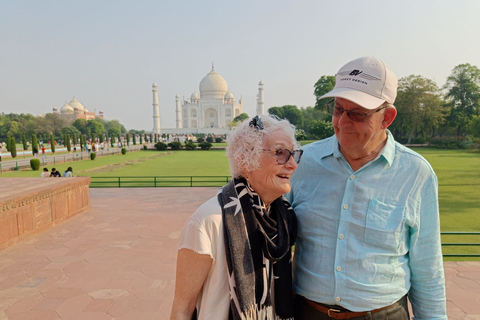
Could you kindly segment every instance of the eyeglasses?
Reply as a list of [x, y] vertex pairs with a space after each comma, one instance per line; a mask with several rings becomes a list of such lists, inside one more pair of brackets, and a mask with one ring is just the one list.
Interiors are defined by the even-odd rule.
[[273, 151], [275, 152], [274, 156], [276, 157], [277, 164], [282, 165], [286, 164], [293, 155], [293, 158], [297, 164], [300, 162], [301, 157], [303, 153], [303, 150], [297, 150], [291, 151], [287, 149], [263, 149], [263, 151]]
[[346, 110], [342, 108], [336, 106], [335, 99], [331, 99], [333, 100], [328, 101], [325, 105], [327, 113], [334, 117], [339, 117], [345, 112], [346, 112], [349, 119], [355, 122], [363, 122], [370, 116], [388, 107], [386, 105], [380, 108], [368, 113], [365, 113], [354, 110]]

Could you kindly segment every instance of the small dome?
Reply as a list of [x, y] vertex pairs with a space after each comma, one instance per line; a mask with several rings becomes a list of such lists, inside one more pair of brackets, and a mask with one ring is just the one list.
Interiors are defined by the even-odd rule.
[[74, 97], [73, 98], [68, 104], [74, 109], [78, 109], [80, 111], [87, 111], [83, 105]]
[[263, 86], [264, 85], [263, 81], [260, 81], [259, 84], [259, 86]]
[[196, 91], [194, 91], [191, 96], [191, 100], [193, 101], [194, 100], [199, 100], [200, 98], [199, 92], [198, 94]]
[[53, 111], [58, 111], [58, 108], [57, 107], [53, 107]]
[[228, 91], [225, 95], [224, 99], [225, 98], [226, 100], [233, 99], [234, 101], [234, 97], [232, 93]]
[[38, 118], [44, 118], [46, 117], [42, 114], [38, 114], [37, 117]]
[[179, 98], [181, 97], [179, 96], [178, 94], [174, 97], [178, 99]]
[[228, 90], [228, 86], [226, 81], [212, 68], [212, 71], [207, 74], [201, 81], [199, 86], [200, 92], [201, 97], [206, 98], [223, 99]]
[[74, 113], [74, 109], [69, 104], [65, 103], [60, 110], [62, 114]]
[[152, 87], [156, 88], [157, 86], [158, 85], [154, 82], [152, 86]]

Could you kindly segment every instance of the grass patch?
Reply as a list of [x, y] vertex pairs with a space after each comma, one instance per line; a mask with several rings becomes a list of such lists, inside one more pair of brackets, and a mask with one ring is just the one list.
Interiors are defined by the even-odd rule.
[[[107, 185], [114, 186], [118, 181], [114, 181], [114, 177], [132, 177], [130, 181], [137, 181], [139, 186], [151, 187], [155, 186], [155, 181], [144, 177], [163, 176], [218, 176], [221, 181], [212, 182], [212, 186], [220, 186], [225, 184], [223, 178], [230, 175], [228, 161], [224, 150], [196, 151], [146, 151], [142, 150], [121, 155], [101, 157], [93, 161], [89, 160], [70, 162], [54, 165], [62, 173], [71, 165], [74, 170], [74, 175], [97, 177], [108, 177], [104, 180]], [[480, 221], [478, 217], [480, 213], [480, 153], [460, 150], [447, 150], [424, 148], [413, 148], [429, 161], [437, 174], [439, 181], [439, 199], [442, 231], [480, 231]], [[443, 235], [442, 242], [480, 243], [480, 236], [472, 235]], [[41, 171], [33, 171], [29, 169], [20, 172], [13, 171], [1, 174], [0, 177], [39, 177]], [[456, 252], [480, 254], [480, 247], [448, 247], [443, 248], [444, 253], [451, 253]], [[156, 186], [168, 186], [168, 179], [157, 179]], [[179, 182], [177, 186], [190, 186], [190, 180]], [[445, 260], [467, 260], [464, 258], [445, 258]], [[468, 260], [480, 260], [480, 258], [468, 258]]]

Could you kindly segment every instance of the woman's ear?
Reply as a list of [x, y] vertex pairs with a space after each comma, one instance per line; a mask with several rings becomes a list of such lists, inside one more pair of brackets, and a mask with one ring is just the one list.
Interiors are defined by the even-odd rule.
[[397, 113], [397, 112], [396, 108], [392, 107], [387, 107], [385, 110], [384, 115], [382, 123], [382, 129], [387, 129], [393, 122], [396, 117]]

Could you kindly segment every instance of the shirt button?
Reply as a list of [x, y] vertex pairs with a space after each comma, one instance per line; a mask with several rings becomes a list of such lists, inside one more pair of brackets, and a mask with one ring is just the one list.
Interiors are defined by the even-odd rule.
[[340, 297], [336, 297], [335, 300], [337, 302], [341, 301], [341, 298]]
[[346, 210], [347, 208], [348, 210], [348, 204], [344, 204], [343, 208]]
[[350, 178], [352, 181], [355, 177], [355, 175], [351, 175]]
[[341, 266], [337, 266], [336, 270], [339, 272], [341, 271]]
[[344, 239], [344, 235], [342, 234], [340, 234], [339, 237], [340, 240], [343, 240]]

